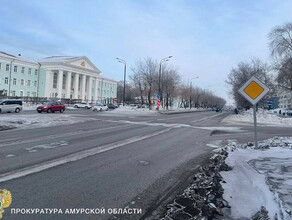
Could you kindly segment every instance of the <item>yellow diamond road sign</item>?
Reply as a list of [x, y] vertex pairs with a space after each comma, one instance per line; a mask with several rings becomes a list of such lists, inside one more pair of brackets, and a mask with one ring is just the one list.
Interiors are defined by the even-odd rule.
[[239, 89], [239, 93], [248, 100], [251, 104], [255, 105], [258, 102], [269, 92], [269, 88], [265, 85], [259, 80], [253, 76]]

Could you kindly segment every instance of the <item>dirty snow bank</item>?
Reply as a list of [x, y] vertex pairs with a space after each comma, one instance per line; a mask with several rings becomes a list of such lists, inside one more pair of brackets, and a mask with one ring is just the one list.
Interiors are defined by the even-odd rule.
[[[272, 113], [271, 111], [259, 110], [257, 113], [257, 120], [258, 124], [271, 125], [288, 126], [288, 127], [292, 126], [292, 118], [284, 117], [280, 117], [277, 115]], [[226, 123], [236, 123], [240, 122], [249, 123], [253, 123], [254, 119], [253, 118], [253, 112], [251, 108], [250, 110], [242, 112], [241, 114], [235, 115], [231, 115], [227, 117], [223, 120]]]
[[[96, 119], [81, 117], [77, 117], [77, 115], [59, 114], [35, 114], [31, 115], [11, 114], [2, 115], [4, 114], [0, 115], [0, 127], [7, 128], [16, 128], [14, 127], [23, 128], [27, 128], [48, 127], [53, 126], [66, 125], [85, 122], [90, 120], [91, 121]], [[2, 129], [5, 130], [7, 129]]]
[[215, 149], [213, 155], [208, 163], [198, 169], [195, 174], [192, 182], [172, 203], [168, 204], [166, 212], [162, 214], [161, 220], [182, 219], [241, 219], [266, 220], [270, 219], [285, 220], [292, 219], [292, 215], [290, 210], [292, 210], [292, 137], [275, 137], [259, 143], [259, 148], [255, 149], [253, 143], [240, 145], [231, 141], [224, 147]]
[[227, 165], [231, 166], [233, 169], [227, 172], [220, 172], [223, 178], [226, 183], [222, 183], [224, 190], [223, 198], [227, 200], [231, 207], [231, 218], [234, 219], [246, 218], [250, 219], [254, 214], [260, 210], [262, 206], [265, 207], [268, 212], [270, 219], [291, 219], [292, 201], [292, 138], [282, 137], [276, 137], [259, 143], [259, 149], [255, 149], [252, 144], [237, 145], [237, 144], [233, 142], [226, 146], [229, 155], [226, 160]]

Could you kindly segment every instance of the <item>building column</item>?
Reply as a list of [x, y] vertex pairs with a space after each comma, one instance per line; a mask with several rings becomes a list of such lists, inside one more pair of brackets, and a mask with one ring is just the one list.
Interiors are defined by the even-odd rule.
[[54, 72], [50, 70], [46, 70], [46, 74], [45, 89], [45, 97], [50, 98], [50, 93], [52, 93], [53, 85], [53, 76]]
[[79, 74], [77, 73], [75, 73], [74, 78], [74, 93], [73, 97], [74, 99], [78, 99], [78, 95], [79, 83]]
[[66, 98], [70, 99], [71, 85], [71, 79], [72, 73], [71, 72], [67, 72], [66, 79], [66, 85], [65, 90], [66, 88], [66, 93], [65, 98]]
[[86, 87], [85, 89], [86, 81], [86, 76], [87, 75], [83, 74], [81, 80], [81, 97], [82, 101], [85, 101], [85, 95]]
[[92, 101], [92, 80], [93, 80], [92, 76], [89, 76], [88, 89], [88, 94], [87, 92], [88, 96], [88, 102], [91, 103]]
[[63, 78], [63, 70], [59, 70], [58, 77], [57, 87], [58, 89], [58, 98], [60, 98], [61, 100], [62, 96], [62, 92]]
[[98, 78], [95, 78], [94, 92], [94, 103], [97, 103], [97, 99], [98, 99], [97, 95], [98, 87]]

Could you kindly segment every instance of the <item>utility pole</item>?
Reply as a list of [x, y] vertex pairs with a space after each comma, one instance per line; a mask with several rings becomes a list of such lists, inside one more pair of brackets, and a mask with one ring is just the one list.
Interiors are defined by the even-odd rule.
[[123, 96], [123, 106], [125, 106], [125, 94], [126, 80], [126, 61], [122, 59], [118, 58], [115, 59], [119, 60], [117, 61], [124, 64], [124, 81]]
[[[158, 93], [160, 94], [160, 98], [162, 101], [162, 96], [161, 92], [162, 94], [161, 87], [161, 82], [162, 68], [162, 63], [165, 62], [169, 61], [170, 58], [172, 58], [172, 56], [168, 56], [168, 57], [161, 59], [159, 69], [159, 81], [158, 85], [159, 83], [159, 88]], [[159, 107], [156, 109], [159, 110]]]
[[200, 77], [193, 77], [195, 78], [191, 78], [190, 83], [190, 102], [189, 100], [190, 110], [192, 106], [192, 102], [191, 104], [192, 101], [191, 99], [192, 93], [192, 80], [199, 78]]

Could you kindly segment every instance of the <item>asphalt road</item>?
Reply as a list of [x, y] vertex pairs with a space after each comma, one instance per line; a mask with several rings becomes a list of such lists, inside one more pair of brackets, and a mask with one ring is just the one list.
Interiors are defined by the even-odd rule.
[[[221, 122], [229, 113], [218, 113], [209, 111], [168, 115], [130, 115], [112, 112], [98, 113], [82, 109], [68, 111], [63, 114], [68, 114], [95, 119], [84, 123], [61, 126], [30, 129], [16, 129], [0, 132], [0, 189], [8, 189], [12, 194], [13, 202], [9, 208], [5, 210], [4, 219], [106, 219], [110, 218], [125, 219], [154, 219], [155, 215], [151, 212], [178, 189], [186, 183], [191, 173], [208, 158], [214, 149], [205, 144], [224, 143], [228, 140], [233, 139], [239, 142], [253, 141], [252, 125], [226, 125]], [[68, 208], [122, 208], [125, 207], [142, 209], [142, 215], [64, 215], [58, 214], [44, 215], [18, 214], [11, 215], [10, 208], [55, 208], [64, 210]], [[291, 136], [292, 132], [291, 128], [259, 126], [259, 139], [264, 139], [275, 136]], [[25, 114], [38, 114], [33, 111], [21, 112], [25, 118]]]

